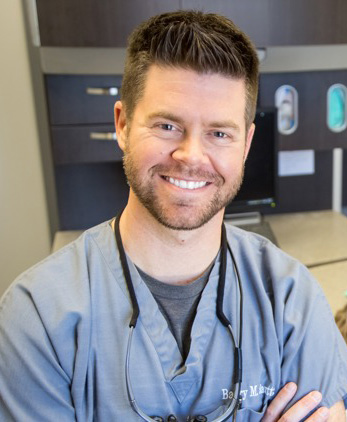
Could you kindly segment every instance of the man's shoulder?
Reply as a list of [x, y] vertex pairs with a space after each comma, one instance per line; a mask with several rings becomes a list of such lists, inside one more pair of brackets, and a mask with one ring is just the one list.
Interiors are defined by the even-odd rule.
[[112, 230], [110, 226], [110, 221], [106, 221], [85, 231], [75, 240], [53, 253], [34, 265], [18, 276], [3, 295], [3, 299], [14, 290], [20, 290], [32, 293], [46, 291], [49, 289], [57, 290], [77, 290], [82, 288], [82, 284], [88, 282], [90, 262], [92, 259], [95, 266], [97, 261], [104, 261], [103, 255], [107, 252], [107, 242], [112, 242]]
[[229, 244], [233, 247], [242, 250], [255, 251], [253, 252], [257, 253], [268, 250], [274, 253], [278, 253], [291, 258], [287, 255], [275, 245], [272, 241], [265, 237], [257, 233], [246, 230], [241, 227], [234, 226], [230, 224], [226, 224], [227, 236]]
[[244, 274], [252, 278], [253, 284], [262, 285], [264, 289], [272, 294], [276, 294], [280, 297], [285, 297], [289, 291], [298, 291], [305, 296], [323, 296], [323, 291], [305, 265], [279, 248], [268, 239], [260, 235], [229, 225], [227, 225], [227, 235], [229, 244], [239, 266]]
[[280, 259], [290, 262], [293, 264], [303, 265], [295, 258], [289, 255], [267, 238], [259, 234], [228, 224], [226, 225], [228, 241], [231, 247], [244, 254], [246, 253], [250, 256], [255, 255], [262, 259], [269, 255], [275, 256]]

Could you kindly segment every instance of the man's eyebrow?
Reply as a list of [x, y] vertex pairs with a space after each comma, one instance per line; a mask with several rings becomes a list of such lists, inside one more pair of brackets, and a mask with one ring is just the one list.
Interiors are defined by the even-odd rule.
[[227, 121], [216, 121], [209, 123], [209, 126], [219, 128], [229, 128], [235, 130], [239, 132], [240, 130], [240, 126], [234, 122], [230, 120], [225, 120]]
[[151, 113], [147, 116], [147, 120], [151, 120], [157, 118], [161, 118], [175, 122], [181, 124], [184, 122], [182, 118], [172, 113], [163, 111], [160, 111]]

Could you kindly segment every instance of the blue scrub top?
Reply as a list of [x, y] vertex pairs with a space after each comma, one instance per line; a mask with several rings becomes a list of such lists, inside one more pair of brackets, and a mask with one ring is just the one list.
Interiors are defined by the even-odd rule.
[[[141, 421], [130, 406], [125, 385], [125, 357], [132, 309], [110, 221], [87, 231], [77, 240], [55, 253], [20, 276], [10, 287], [0, 302], [0, 421]], [[240, 272], [244, 292], [243, 339], [243, 379], [241, 389], [242, 405], [237, 421], [260, 421], [268, 404], [286, 382], [295, 381], [299, 387], [293, 402], [314, 389], [323, 392], [323, 405], [330, 406], [347, 396], [347, 348], [335, 324], [332, 313], [321, 289], [305, 267], [285, 254], [266, 239], [227, 225], [227, 236]], [[174, 338], [153, 297], [131, 262], [130, 268], [140, 309], [140, 317], [134, 333], [130, 364], [131, 379], [137, 404], [149, 415], [167, 416], [174, 413], [182, 422], [189, 415], [205, 414], [211, 420], [223, 413], [231, 387], [233, 368], [233, 344], [227, 330], [216, 317], [216, 292], [220, 264], [216, 261], [202, 295], [192, 329], [190, 353], [184, 362]], [[224, 300], [224, 312], [230, 320], [237, 337], [239, 329], [239, 294], [231, 260], [229, 255]]]

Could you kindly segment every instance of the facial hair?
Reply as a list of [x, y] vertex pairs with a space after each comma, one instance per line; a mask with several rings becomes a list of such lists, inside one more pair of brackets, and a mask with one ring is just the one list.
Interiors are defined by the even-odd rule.
[[[235, 180], [227, 186], [225, 180], [220, 174], [208, 172], [200, 169], [189, 169], [188, 166], [178, 163], [170, 166], [162, 164], [154, 165], [149, 172], [149, 180], [144, 180], [140, 176], [139, 167], [129, 145], [129, 141], [127, 141], [123, 159], [123, 165], [127, 180], [130, 187], [140, 202], [159, 223], [168, 228], [175, 230], [193, 230], [199, 228], [208, 222], [236, 196], [242, 184], [244, 172], [244, 165]], [[194, 211], [189, 213], [190, 204], [189, 199], [177, 201], [173, 204], [164, 203], [161, 199], [156, 190], [154, 180], [155, 176], [165, 174], [179, 174], [181, 179], [208, 180], [214, 184], [217, 188], [216, 192], [212, 196], [208, 203], [202, 204], [198, 207], [194, 205]], [[173, 212], [173, 206], [177, 211]]]

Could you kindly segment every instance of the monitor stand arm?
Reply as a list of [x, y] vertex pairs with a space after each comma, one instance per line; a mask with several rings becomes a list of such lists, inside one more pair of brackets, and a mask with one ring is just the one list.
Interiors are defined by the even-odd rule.
[[224, 217], [224, 221], [231, 224], [236, 226], [240, 226], [252, 224], [260, 224], [262, 221], [262, 215], [258, 212], [246, 212], [244, 213], [237, 213], [225, 214]]

